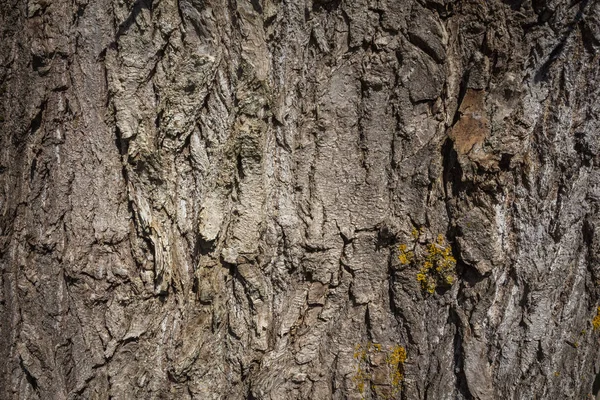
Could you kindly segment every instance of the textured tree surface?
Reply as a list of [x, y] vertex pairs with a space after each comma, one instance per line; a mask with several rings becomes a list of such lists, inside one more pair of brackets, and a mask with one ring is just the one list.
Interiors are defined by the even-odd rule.
[[[0, 11], [0, 399], [582, 399], [594, 397], [600, 388], [599, 334], [592, 325], [600, 297], [600, 2], [591, 0], [1, 0]], [[456, 281], [426, 291], [417, 279], [422, 255], [403, 263], [400, 244], [418, 251], [440, 236], [456, 260]], [[395, 391], [386, 350], [404, 347], [408, 359], [394, 365], [403, 376]], [[371, 351], [366, 361], [355, 353], [370, 342], [382, 346], [383, 352]], [[362, 391], [357, 369], [366, 368]]]

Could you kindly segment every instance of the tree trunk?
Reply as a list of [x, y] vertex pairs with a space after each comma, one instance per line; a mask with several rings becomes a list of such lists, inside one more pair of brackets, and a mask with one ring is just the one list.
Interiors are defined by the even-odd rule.
[[600, 260], [600, 76], [600, 2], [593, 0], [160, 0], [3, 0], [0, 6], [0, 356], [0, 399], [581, 399], [596, 396], [600, 388], [599, 330]]

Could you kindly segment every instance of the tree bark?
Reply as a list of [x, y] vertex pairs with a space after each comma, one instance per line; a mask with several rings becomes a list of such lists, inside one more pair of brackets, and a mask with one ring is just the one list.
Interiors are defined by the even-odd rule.
[[3, 0], [0, 10], [0, 355], [0, 399], [579, 399], [596, 397], [600, 388], [599, 334], [594, 325], [600, 295], [600, 99], [600, 2], [593, 0], [95, 0]]

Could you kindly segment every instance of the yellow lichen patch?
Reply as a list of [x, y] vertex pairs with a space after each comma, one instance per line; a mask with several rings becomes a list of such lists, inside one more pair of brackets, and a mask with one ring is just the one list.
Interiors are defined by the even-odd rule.
[[419, 238], [420, 234], [420, 230], [419, 230], [415, 227], [413, 227], [411, 235], [415, 240]]
[[371, 342], [368, 342], [367, 345], [357, 344], [355, 347], [353, 357], [357, 362], [357, 369], [353, 377], [353, 380], [356, 386], [358, 392], [363, 395], [365, 389], [366, 381], [368, 380], [368, 376], [366, 372], [368, 357], [368, 353], [371, 348]]
[[598, 330], [600, 327], [600, 307], [598, 307], [596, 316], [593, 318], [592, 323], [594, 331]]
[[402, 364], [406, 361], [407, 357], [406, 351], [404, 347], [397, 345], [393, 347], [391, 352], [388, 357], [388, 362], [393, 365], [397, 365]]
[[[413, 227], [413, 235], [414, 241], [412, 250], [409, 250], [407, 244], [400, 244], [398, 258], [401, 265], [412, 265], [419, 269], [416, 275], [416, 279], [420, 284], [423, 291], [433, 295], [437, 287], [448, 287], [454, 284], [456, 277], [456, 260], [453, 255], [451, 246], [445, 240], [444, 236], [439, 234], [434, 241], [424, 243], [419, 243], [418, 239], [422, 233]], [[419, 232], [416, 236], [415, 231]]]
[[[352, 379], [361, 398], [365, 399], [365, 391], [368, 387], [378, 398], [389, 400], [394, 399], [401, 390], [401, 385], [404, 379], [403, 370], [403, 365], [407, 358], [407, 354], [405, 348], [399, 345], [391, 346], [386, 352], [381, 344], [369, 342], [366, 344], [356, 344], [353, 356], [357, 364], [356, 371]], [[390, 371], [382, 375], [377, 375], [384, 371]], [[385, 362], [381, 361], [383, 355]]]
[[399, 246], [399, 257], [398, 255], [399, 260], [402, 265], [407, 265], [411, 263], [414, 257], [414, 252], [410, 250], [409, 251], [407, 247], [404, 243]]
[[388, 354], [387, 362], [390, 367], [390, 374], [392, 389], [392, 396], [400, 391], [400, 385], [404, 378], [401, 370], [405, 361], [406, 361], [407, 357], [406, 351], [404, 347], [397, 345], [392, 348], [392, 349], [389, 355]]

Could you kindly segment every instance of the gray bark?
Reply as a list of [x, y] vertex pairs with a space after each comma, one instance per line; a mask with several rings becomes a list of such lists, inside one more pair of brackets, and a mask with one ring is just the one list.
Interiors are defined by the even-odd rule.
[[[2, 0], [0, 14], [0, 398], [5, 399], [559, 399], [592, 398], [600, 389], [599, 333], [592, 328], [600, 293], [600, 101], [600, 2], [592, 0], [228, 0]], [[422, 252], [440, 233], [456, 259], [456, 281], [427, 293], [417, 279], [421, 259], [407, 265], [399, 261], [401, 243]], [[407, 349], [399, 392], [393, 392], [383, 356], [397, 345]], [[369, 352], [364, 393], [358, 389], [355, 347], [381, 343], [383, 352]], [[413, 229], [422, 231], [415, 243]]]

